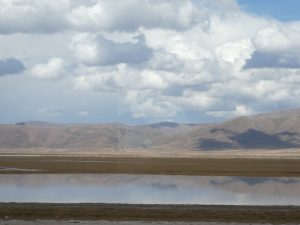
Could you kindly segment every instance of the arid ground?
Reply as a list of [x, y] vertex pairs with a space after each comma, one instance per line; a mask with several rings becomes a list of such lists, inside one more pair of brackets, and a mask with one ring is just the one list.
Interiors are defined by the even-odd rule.
[[[30, 225], [67, 225], [75, 224], [82, 225], [229, 225], [227, 224], [234, 225], [270, 225], [270, 223], [239, 223], [213, 222], [178, 222], [156, 221], [85, 221], [71, 220], [65, 221], [45, 220], [23, 221], [17, 220], [13, 220], [7, 221], [5, 220], [1, 221], [0, 219], [0, 225], [25, 225], [23, 224]], [[289, 223], [289, 225], [298, 225], [295, 223]], [[281, 225], [285, 225], [282, 222]]]
[[299, 151], [262, 151], [254, 150], [252, 151], [230, 151], [203, 152], [194, 152], [192, 151], [184, 153], [174, 152], [168, 152], [161, 154], [154, 151], [136, 153], [138, 152], [117, 152], [110, 154], [66, 154], [65, 151], [60, 154], [40, 154], [35, 153], [21, 154], [17, 152], [13, 154], [2, 153], [0, 156], [0, 173], [121, 173], [144, 174], [190, 175], [243, 176], [275, 176], [296, 177], [300, 176], [300, 160]]
[[300, 207], [287, 206], [283, 207], [279, 206], [212, 206], [190, 205], [137, 205], [115, 204], [70, 204], [26, 203], [0, 203], [0, 219], [37, 220], [37, 219], [67, 220], [95, 220], [118, 221], [182, 221], [191, 222], [195, 221], [216, 222], [267, 223], [295, 223], [300, 221]]

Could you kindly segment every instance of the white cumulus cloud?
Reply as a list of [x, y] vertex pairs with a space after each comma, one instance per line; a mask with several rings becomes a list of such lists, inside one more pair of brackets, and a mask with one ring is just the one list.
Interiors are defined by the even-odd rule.
[[42, 64], [38, 64], [33, 67], [29, 72], [30, 74], [33, 78], [49, 80], [54, 80], [59, 78], [65, 75], [65, 68], [64, 61], [60, 58], [53, 57], [55, 58], [50, 58], [47, 63]]
[[132, 42], [118, 43], [111, 40], [106, 39], [103, 35], [99, 34], [91, 34], [85, 33], [83, 34], [79, 34], [74, 37], [71, 45], [71, 49], [73, 52], [75, 57], [78, 61], [88, 65], [112, 65], [120, 63], [124, 63], [133, 64], [140, 63], [148, 60], [151, 56], [151, 51], [146, 45], [144, 40], [144, 36], [141, 35], [134, 38]]

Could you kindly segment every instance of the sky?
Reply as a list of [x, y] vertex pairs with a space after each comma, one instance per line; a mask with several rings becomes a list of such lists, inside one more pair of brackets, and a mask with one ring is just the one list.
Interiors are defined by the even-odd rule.
[[259, 16], [272, 17], [280, 21], [284, 21], [284, 22], [296, 20], [299, 20], [300, 16], [299, 12], [300, 5], [300, 1], [296, 0], [239, 0], [236, 2], [240, 5], [241, 9]]
[[276, 110], [300, 107], [300, 1], [296, 0], [132, 0], [55, 0], [0, 0], [0, 123], [13, 123], [23, 121], [45, 121], [59, 123], [101, 123], [118, 122], [130, 124], [138, 124], [168, 121], [187, 123], [202, 123], [223, 121], [231, 118]]

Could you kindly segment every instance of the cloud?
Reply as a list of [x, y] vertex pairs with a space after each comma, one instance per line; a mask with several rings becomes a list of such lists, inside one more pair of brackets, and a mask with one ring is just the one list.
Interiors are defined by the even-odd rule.
[[220, 46], [216, 49], [216, 53], [218, 60], [225, 63], [229, 63], [235, 70], [240, 71], [246, 63], [248, 59], [252, 59], [253, 57], [252, 53], [253, 53], [255, 49], [254, 48], [252, 43], [251, 40], [247, 39], [243, 39], [235, 42], [228, 42]]
[[300, 45], [299, 41], [300, 35], [299, 31], [288, 25], [276, 23], [272, 23], [264, 28], [257, 31], [257, 32], [253, 40], [254, 45], [258, 51], [273, 53], [286, 52], [293, 52], [297, 51], [297, 53], [300, 49]]
[[176, 29], [186, 29], [198, 23], [205, 14], [197, 7], [196, 7], [192, 1], [175, 1], [171, 2], [167, 0], [156, 1], [134, 0], [123, 0], [122, 2], [115, 0], [109, 1], [101, 0], [91, 5], [81, 5], [71, 9], [68, 15], [69, 20], [73, 26], [83, 30], [93, 30], [126, 31], [133, 31], [141, 27], [151, 28], [156, 27]]
[[229, 118], [243, 116], [247, 116], [255, 113], [255, 111], [254, 111], [250, 108], [245, 105], [236, 105], [234, 109], [226, 111], [218, 110], [220, 111], [209, 111], [207, 114], [214, 117], [219, 118], [217, 117], [224, 118]]
[[34, 78], [48, 80], [53, 80], [58, 79], [65, 75], [65, 68], [64, 61], [60, 58], [50, 58], [47, 63], [42, 64], [38, 64], [33, 67], [29, 72], [32, 77]]
[[251, 58], [249, 58], [244, 68], [262, 68], [266, 67], [273, 68], [300, 68], [300, 59], [299, 55], [300, 51], [300, 45], [298, 40], [300, 39], [300, 34], [299, 30], [300, 26], [291, 26], [277, 23], [273, 23], [269, 25], [257, 31], [257, 32], [252, 41], [254, 46], [256, 50], [253, 54]]
[[[158, 27], [170, 29], [183, 30], [187, 29], [203, 20], [207, 13], [205, 8], [200, 8], [192, 1], [175, 1], [163, 0], [159, 1], [155, 0], [150, 1], [144, 0], [124, 0], [121, 2], [116, 0], [108, 1], [103, 0], [93, 1], [73, 1], [67, 0], [45, 1], [26, 0], [22, 1], [2, 0], [0, 2], [1, 7], [0, 12], [0, 33], [4, 34], [19, 33], [53, 33], [67, 30], [84, 31], [98, 31], [102, 30], [115, 31], [133, 31], [142, 27], [151, 28]], [[222, 2], [232, 2], [223, 0]], [[22, 18], [21, 23], [19, 18]]]
[[82, 117], [86, 117], [90, 114], [89, 113], [88, 111], [80, 111], [82, 112], [78, 112], [77, 115], [77, 116]]
[[[24, 59], [29, 67], [28, 73], [31, 77], [44, 80], [43, 82], [30, 79], [32, 83], [42, 83], [51, 87], [59, 84], [75, 96], [92, 95], [107, 103], [104, 96], [110, 96], [109, 103], [114, 101], [121, 106], [112, 109], [122, 108], [120, 113], [147, 120], [171, 120], [182, 119], [194, 121], [196, 117], [212, 120], [289, 107], [300, 107], [300, 67], [300, 22], [281, 22], [274, 19], [261, 17], [243, 12], [234, 0], [224, 0], [214, 1], [202, 0], [196, 1], [162, 0], [82, 1], [33, 1], [29, 0], [21, 1], [2, 0], [0, 12], [0, 33], [9, 35], [0, 35], [0, 46], [3, 50], [1, 58], [10, 55]], [[98, 111], [90, 108], [76, 98], [72, 114], [75, 118], [82, 108], [91, 112]], [[39, 44], [32, 45], [33, 40]], [[49, 91], [50, 96], [54, 94]]]
[[84, 67], [77, 71], [78, 75], [74, 80], [75, 84], [75, 89], [80, 90], [88, 90], [103, 91], [142, 90], [153, 89], [158, 90], [166, 88], [166, 84], [159, 73], [154, 71], [148, 70], [141, 71], [136, 69], [132, 68], [125, 64], [120, 64], [112, 70], [108, 71], [102, 71], [102, 69], [97, 67]]
[[92, 35], [85, 33], [74, 36], [73, 41], [72, 40], [71, 49], [76, 59], [81, 62], [88, 65], [98, 65], [104, 66], [117, 64], [122, 63], [134, 64], [141, 63], [148, 60], [151, 56], [151, 49], [148, 48], [145, 43], [145, 39], [143, 35], [138, 36], [134, 38], [131, 42], [118, 43], [107, 39], [100, 34]]
[[[204, 31], [202, 26], [195, 26], [189, 30], [183, 31], [156, 29], [141, 29], [140, 31], [145, 39], [145, 43], [152, 52], [150, 59], [139, 66], [127, 64], [118, 64], [107, 69], [98, 66], [85, 66], [76, 71], [77, 76], [74, 81], [76, 90], [88, 90], [118, 92], [122, 93], [123, 100], [135, 118], [145, 118], [154, 117], [171, 118], [188, 111], [198, 112], [202, 117], [225, 118], [250, 114], [270, 109], [275, 107], [292, 106], [300, 92], [291, 92], [291, 82], [283, 82], [279, 85], [282, 76], [295, 80], [297, 72], [285, 71], [283, 76], [283, 70], [278, 71], [275, 65], [273, 70], [268, 71], [260, 69], [259, 65], [250, 66], [249, 62], [256, 60], [257, 52], [263, 50], [255, 41], [262, 30], [266, 29], [266, 20], [238, 13], [225, 17], [222, 21], [217, 18], [212, 19], [209, 30]], [[245, 23], [253, 25], [256, 29], [243, 26]], [[278, 57], [284, 57], [284, 55], [278, 52]], [[228, 36], [226, 30], [232, 30]], [[288, 59], [288, 63], [297, 63]], [[261, 64], [267, 64], [261, 60]], [[286, 49], [287, 53], [291, 49]]]
[[129, 103], [130, 109], [133, 113], [133, 117], [136, 118], [159, 117], [171, 117], [175, 116], [178, 111], [178, 110], [177, 106], [173, 104], [169, 101], [159, 94], [159, 92], [151, 90], [146, 90], [148, 91], [128, 91], [126, 95], [126, 101], [128, 105]]
[[46, 33], [57, 32], [62, 30], [67, 29], [68, 25], [66, 14], [70, 6], [69, 0], [49, 1], [44, 1], [26, 0], [22, 1], [16, 0], [0, 0], [0, 33], [4, 34], [17, 33]]
[[13, 58], [7, 58], [3, 59], [0, 59], [0, 76], [11, 75], [22, 73], [25, 69], [24, 65], [23, 64], [20, 60]]
[[38, 109], [37, 112], [38, 114], [42, 114], [49, 115], [57, 117], [57, 116], [61, 116], [67, 108], [66, 106], [60, 106], [54, 105], [52, 106], [48, 106]]
[[263, 52], [255, 51], [252, 55], [250, 59], [248, 60], [247, 61], [244, 67], [245, 69], [254, 68], [300, 68], [300, 59], [299, 55], [292, 54], [286, 53], [288, 54], [265, 53]]
[[[91, 56], [88, 61], [80, 60], [87, 65], [75, 71], [77, 76], [74, 81], [76, 90], [88, 90], [116, 92], [122, 93], [124, 103], [127, 104], [134, 118], [145, 118], [154, 117], [171, 118], [188, 111], [198, 112], [202, 117], [227, 118], [249, 114], [274, 108], [292, 106], [300, 92], [289, 89], [294, 85], [288, 79], [297, 81], [298, 67], [298, 36], [300, 31], [297, 24], [287, 25], [246, 14], [240, 11], [232, 1], [222, 1], [223, 6], [197, 1], [197, 8], [205, 8], [205, 12], [196, 23], [183, 29], [167, 29], [163, 27], [146, 25], [140, 27], [138, 33], [143, 37], [142, 42], [152, 54], [138, 66], [132, 64], [128, 52], [128, 61], [120, 60], [119, 54], [115, 49], [122, 50], [124, 44], [132, 44], [132, 38], [123, 42], [107, 39], [103, 40], [103, 36], [85, 36], [83, 43], [88, 43], [87, 53], [81, 52], [77, 57]], [[123, 30], [138, 29], [138, 25], [134, 26], [127, 21], [128, 27], [119, 27], [114, 24], [114, 30]], [[104, 63], [105, 59], [101, 61], [100, 51], [104, 59], [113, 58], [112, 63]], [[293, 72], [284, 70], [282, 68], [294, 68]], [[102, 65], [109, 65], [111, 68], [103, 69]], [[105, 55], [106, 51], [110, 53], [109, 57]], [[102, 46], [109, 46], [110, 51]], [[111, 46], [107, 41], [115, 43]], [[281, 80], [283, 75], [286, 81]], [[269, 70], [263, 68], [274, 68]]]

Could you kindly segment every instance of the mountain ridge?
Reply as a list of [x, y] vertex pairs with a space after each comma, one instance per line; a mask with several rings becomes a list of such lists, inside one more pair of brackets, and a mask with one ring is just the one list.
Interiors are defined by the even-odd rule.
[[246, 116], [234, 118], [221, 123], [205, 124], [188, 124], [169, 122], [163, 122], [151, 124], [139, 125], [130, 125], [118, 123], [96, 124], [54, 124], [41, 121], [28, 121], [12, 124], [0, 125], [0, 148], [6, 148], [10, 149], [15, 148], [68, 148], [81, 149], [94, 148], [123, 149], [138, 148], [147, 149], [156, 148], [204, 150], [203, 151], [215, 150], [238, 149], [251, 149], [255, 148], [264, 149], [275, 149], [296, 148], [300, 147], [300, 109], [293, 109], [274, 112], [258, 114], [253, 116]]

